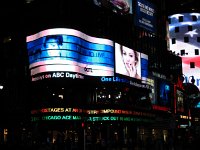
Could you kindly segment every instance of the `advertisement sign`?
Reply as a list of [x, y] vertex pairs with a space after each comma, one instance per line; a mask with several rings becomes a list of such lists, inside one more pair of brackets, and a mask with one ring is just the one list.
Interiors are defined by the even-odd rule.
[[189, 82], [191, 83], [192, 76], [193, 76], [195, 80], [195, 84], [200, 90], [200, 57], [199, 53], [200, 43], [200, 38], [199, 34], [200, 28], [200, 13], [185, 13], [181, 14], [176, 14], [169, 16], [170, 23], [169, 24], [170, 50], [175, 54], [181, 57], [182, 58], [182, 62], [183, 72], [185, 78], [184, 83], [188, 83]]
[[129, 48], [124, 46], [117, 43], [115, 43], [115, 65], [116, 73], [117, 73], [131, 77], [139, 79], [141, 79], [141, 60], [140, 53]]
[[119, 78], [116, 74], [124, 75], [126, 77], [130, 77], [128, 80], [122, 77], [120, 81], [129, 83], [135, 86], [146, 86], [141, 84], [138, 84], [130, 79], [138, 79], [139, 82], [145, 83], [148, 76], [148, 56], [144, 54], [127, 47], [114, 42], [108, 39], [93, 37], [79, 31], [73, 29], [61, 28], [56, 28], [52, 29], [48, 29], [40, 32], [33, 35], [27, 36], [27, 49], [28, 53], [30, 74], [32, 78], [32, 81], [55, 78], [81, 79], [85, 79], [85, 76], [103, 77], [104, 81], [112, 78], [113, 82], [118, 81]]
[[66, 76], [69, 75], [69, 72], [80, 73], [78, 74], [93, 76], [114, 76], [114, 52], [113, 43], [111, 40], [93, 37], [87, 35], [79, 31], [71, 29], [65, 29], [58, 28], [52, 29], [42, 31], [38, 33], [27, 37], [27, 46], [30, 66], [28, 67], [31, 71], [31, 77], [41, 73], [48, 73], [43, 76], [51, 78], [53, 74], [52, 72], [55, 72], [62, 76]]
[[149, 79], [149, 83], [151, 80], [152, 90], [149, 96], [150, 96], [151, 104], [152, 102], [153, 108], [154, 110], [169, 111], [174, 100], [173, 97], [173, 92], [174, 90], [172, 86], [169, 82], [164, 79], [160, 78], [151, 78], [153, 79]]
[[171, 100], [173, 100], [172, 98], [172, 94], [173, 90], [169, 83], [163, 80], [158, 80], [158, 89], [157, 87], [158, 91], [157, 100], [158, 100], [157, 102], [159, 106], [163, 106], [170, 107], [171, 105]]
[[149, 31], [154, 32], [156, 31], [156, 20], [155, 16], [156, 10], [155, 5], [154, 5], [146, 0], [137, 0], [136, 6], [136, 10], [135, 23], [136, 25], [145, 29]]
[[144, 54], [117, 43], [115, 43], [115, 69], [116, 73], [130, 77], [137, 79], [144, 80], [145, 82], [148, 76], [148, 56]]
[[109, 9], [113, 12], [121, 15], [132, 14], [132, 0], [93, 0], [94, 4], [100, 7]]

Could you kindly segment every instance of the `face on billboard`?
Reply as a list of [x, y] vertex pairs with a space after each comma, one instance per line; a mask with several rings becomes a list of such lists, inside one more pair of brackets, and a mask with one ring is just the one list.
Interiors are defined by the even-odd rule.
[[115, 46], [115, 57], [116, 73], [117, 73], [131, 77], [139, 79], [141, 79], [141, 70], [140, 57], [140, 53], [129, 48], [116, 43]]
[[123, 48], [122, 51], [123, 63], [124, 61], [125, 66], [129, 72], [133, 71], [132, 72], [136, 71], [136, 69], [134, 69], [134, 65], [135, 67], [137, 63], [137, 58], [139, 57], [136, 56], [137, 54], [138, 53], [132, 50], [127, 48]]
[[89, 36], [79, 31], [73, 29], [61, 28], [55, 28], [42, 31], [33, 35], [27, 36], [27, 48], [29, 60], [29, 67], [32, 79], [32, 81], [54, 78], [69, 78], [76, 79], [74, 78], [84, 79], [84, 75], [91, 76], [110, 77], [114, 77], [116, 73], [137, 79], [142, 79], [143, 84], [148, 76], [148, 57], [146, 54], [140, 53], [129, 48], [113, 42], [113, 41], [106, 39], [94, 37]]
[[184, 82], [190, 82], [188, 79], [192, 76], [194, 76], [195, 80], [195, 84], [200, 90], [200, 55], [199, 50], [200, 38], [199, 34], [200, 28], [200, 13], [185, 13], [181, 14], [176, 14], [169, 16], [170, 23], [169, 24], [169, 30], [170, 46], [170, 50], [181, 57], [182, 61], [183, 73], [186, 77]]

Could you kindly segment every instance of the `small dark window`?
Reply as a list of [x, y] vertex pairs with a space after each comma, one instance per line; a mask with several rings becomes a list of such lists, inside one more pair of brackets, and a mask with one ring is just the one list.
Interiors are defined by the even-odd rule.
[[172, 38], [172, 44], [175, 44], [176, 42], [176, 38]]
[[175, 27], [175, 33], [179, 32], [179, 27]]
[[187, 43], [189, 42], [189, 38], [188, 37], [184, 37], [184, 42]]
[[183, 22], [183, 16], [179, 16], [179, 22]]
[[195, 49], [195, 55], [199, 55], [199, 49]]
[[195, 21], [197, 21], [197, 17], [196, 16], [192, 16], [192, 20]]
[[192, 31], [192, 26], [190, 24], [188, 27], [188, 31]]
[[181, 56], [185, 55], [185, 50], [180, 50]]
[[171, 24], [171, 18], [168, 18], [168, 23]]
[[190, 68], [195, 68], [195, 62], [190, 62]]
[[197, 42], [200, 42], [200, 37], [197, 37]]

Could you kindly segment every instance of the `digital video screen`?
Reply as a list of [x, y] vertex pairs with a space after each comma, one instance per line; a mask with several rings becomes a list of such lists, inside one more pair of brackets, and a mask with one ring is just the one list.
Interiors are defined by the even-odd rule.
[[[63, 29], [58, 28], [54, 29], [48, 29], [27, 37], [27, 47], [29, 59], [29, 64], [30, 64], [29, 68], [31, 71], [31, 77], [41, 73], [50, 72], [59, 72], [63, 71], [68, 72], [73, 72], [91, 76], [114, 76], [114, 50], [113, 43], [111, 40], [93, 37], [87, 35], [79, 31], [71, 29]], [[51, 76], [51, 73], [46, 76]]]
[[175, 14], [168, 17], [169, 21], [169, 36], [170, 40], [169, 47], [172, 52], [182, 58], [182, 67], [185, 78], [184, 82], [190, 82], [191, 84], [191, 76], [194, 76], [195, 82], [194, 84], [200, 89], [200, 57], [199, 53], [200, 45], [200, 35], [199, 37], [200, 29], [200, 13], [184, 13], [180, 14]]
[[157, 80], [157, 98], [156, 103], [158, 106], [171, 107], [172, 101], [173, 103], [173, 99], [172, 95], [173, 91], [172, 87], [167, 81], [163, 80]]
[[33, 35], [27, 36], [27, 47], [29, 63], [30, 74], [32, 78], [32, 81], [54, 78], [63, 78], [84, 79], [85, 76], [108, 77], [114, 77], [116, 73], [133, 78], [138, 79], [145, 83], [148, 76], [148, 57], [147, 55], [131, 49], [127, 47], [114, 42], [108, 39], [93, 37], [85, 34], [79, 31], [73, 29], [63, 28], [56, 28], [52, 29], [48, 29], [37, 33]]
[[115, 69], [116, 73], [127, 76], [133, 78], [142, 80], [146, 80], [148, 76], [148, 56], [144, 54], [129, 48], [123, 45], [116, 43], [115, 44]]
[[129, 48], [124, 46], [117, 43], [115, 43], [115, 58], [116, 62], [115, 63], [116, 73], [117, 73], [131, 77], [139, 79], [141, 79], [141, 60], [140, 53]]
[[115, 13], [122, 15], [132, 14], [132, 0], [93, 0], [94, 4], [100, 7], [109, 9], [110, 10]]

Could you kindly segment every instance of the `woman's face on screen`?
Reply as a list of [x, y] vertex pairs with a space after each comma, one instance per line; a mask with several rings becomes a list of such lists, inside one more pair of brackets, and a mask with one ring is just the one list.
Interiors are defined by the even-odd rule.
[[135, 54], [133, 50], [126, 48], [123, 47], [122, 54], [123, 60], [126, 68], [132, 68], [133, 66], [133, 64], [134, 66], [136, 62], [135, 58]]

